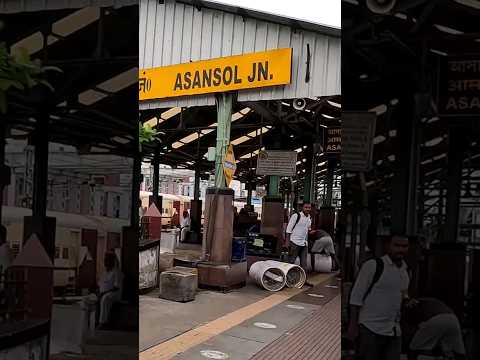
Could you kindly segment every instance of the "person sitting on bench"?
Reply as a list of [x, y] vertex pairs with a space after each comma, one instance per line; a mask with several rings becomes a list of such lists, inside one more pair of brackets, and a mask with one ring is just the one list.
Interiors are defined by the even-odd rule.
[[110, 316], [113, 305], [121, 300], [123, 283], [123, 275], [118, 265], [118, 260], [114, 252], [106, 252], [104, 260], [105, 272], [101, 277], [99, 283], [99, 302], [100, 306], [99, 327], [101, 329], [106, 328], [110, 320]]
[[187, 235], [190, 229], [191, 223], [190, 217], [188, 211], [186, 210], [184, 210], [182, 215], [181, 224], [180, 222], [181, 234], [181, 242], [182, 242], [186, 241]]

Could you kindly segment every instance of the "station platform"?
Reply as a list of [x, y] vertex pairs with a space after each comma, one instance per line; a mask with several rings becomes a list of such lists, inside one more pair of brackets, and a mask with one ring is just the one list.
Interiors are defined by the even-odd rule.
[[277, 293], [272, 293], [259, 288], [254, 283], [248, 282], [246, 287], [225, 294], [211, 291], [199, 291], [195, 301], [185, 304], [166, 301], [158, 298], [158, 290], [140, 297], [140, 360], [171, 360], [236, 359], [242, 360], [251, 359], [305, 359], [339, 359], [341, 354], [340, 341], [340, 309], [341, 305], [340, 282], [336, 274], [317, 274], [310, 277], [308, 281], [313, 287], [306, 286], [302, 289], [285, 289]]
[[114, 331], [96, 330], [94, 334], [91, 337], [87, 338], [82, 350], [83, 350], [81, 354], [77, 353], [65, 352], [50, 355], [49, 360], [131, 360], [138, 359], [138, 340], [136, 332]]

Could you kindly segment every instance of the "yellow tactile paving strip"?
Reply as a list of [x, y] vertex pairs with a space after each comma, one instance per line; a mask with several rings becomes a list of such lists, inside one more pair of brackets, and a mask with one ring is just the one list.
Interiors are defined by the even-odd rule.
[[[253, 304], [246, 306], [208, 323], [146, 350], [140, 353], [139, 360], [166, 360], [171, 359], [177, 355], [212, 338], [273, 307], [301, 293], [305, 289], [285, 289], [278, 293], [275, 293]], [[332, 278], [336, 274], [318, 274], [308, 279], [312, 285], [318, 285]]]

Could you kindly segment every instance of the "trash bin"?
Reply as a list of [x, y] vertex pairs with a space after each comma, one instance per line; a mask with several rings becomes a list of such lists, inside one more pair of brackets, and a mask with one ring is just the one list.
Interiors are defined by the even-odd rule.
[[246, 261], [246, 256], [247, 238], [245, 237], [233, 237], [232, 240], [232, 261], [235, 262], [241, 262]]

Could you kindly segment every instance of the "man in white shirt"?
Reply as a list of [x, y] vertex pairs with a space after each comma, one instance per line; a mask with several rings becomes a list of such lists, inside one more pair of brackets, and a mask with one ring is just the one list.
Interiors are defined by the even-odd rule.
[[400, 321], [402, 302], [408, 298], [409, 276], [404, 258], [408, 251], [409, 241], [407, 237], [401, 236], [393, 236], [388, 239], [387, 254], [381, 258], [366, 261], [361, 268], [351, 292], [350, 302], [351, 310], [348, 337], [353, 341], [359, 336], [359, 355], [362, 360], [400, 360], [401, 352], [401, 338]]
[[181, 231], [181, 240], [182, 242], [185, 241], [187, 233], [190, 229], [191, 224], [191, 220], [188, 211], [184, 210], [182, 216], [180, 223]]
[[118, 267], [118, 261], [115, 254], [112, 252], [106, 252], [104, 260], [105, 272], [102, 276], [99, 282], [100, 311], [99, 324], [99, 328], [105, 328], [110, 319], [110, 315], [113, 304], [121, 300], [123, 283], [123, 276], [120, 269]]
[[292, 214], [286, 229], [286, 239], [290, 250], [289, 253], [289, 263], [295, 263], [297, 257], [300, 257], [300, 265], [306, 272], [307, 268], [308, 242], [308, 235], [311, 228], [311, 216], [310, 218], [311, 207], [311, 203], [304, 203], [301, 212]]

